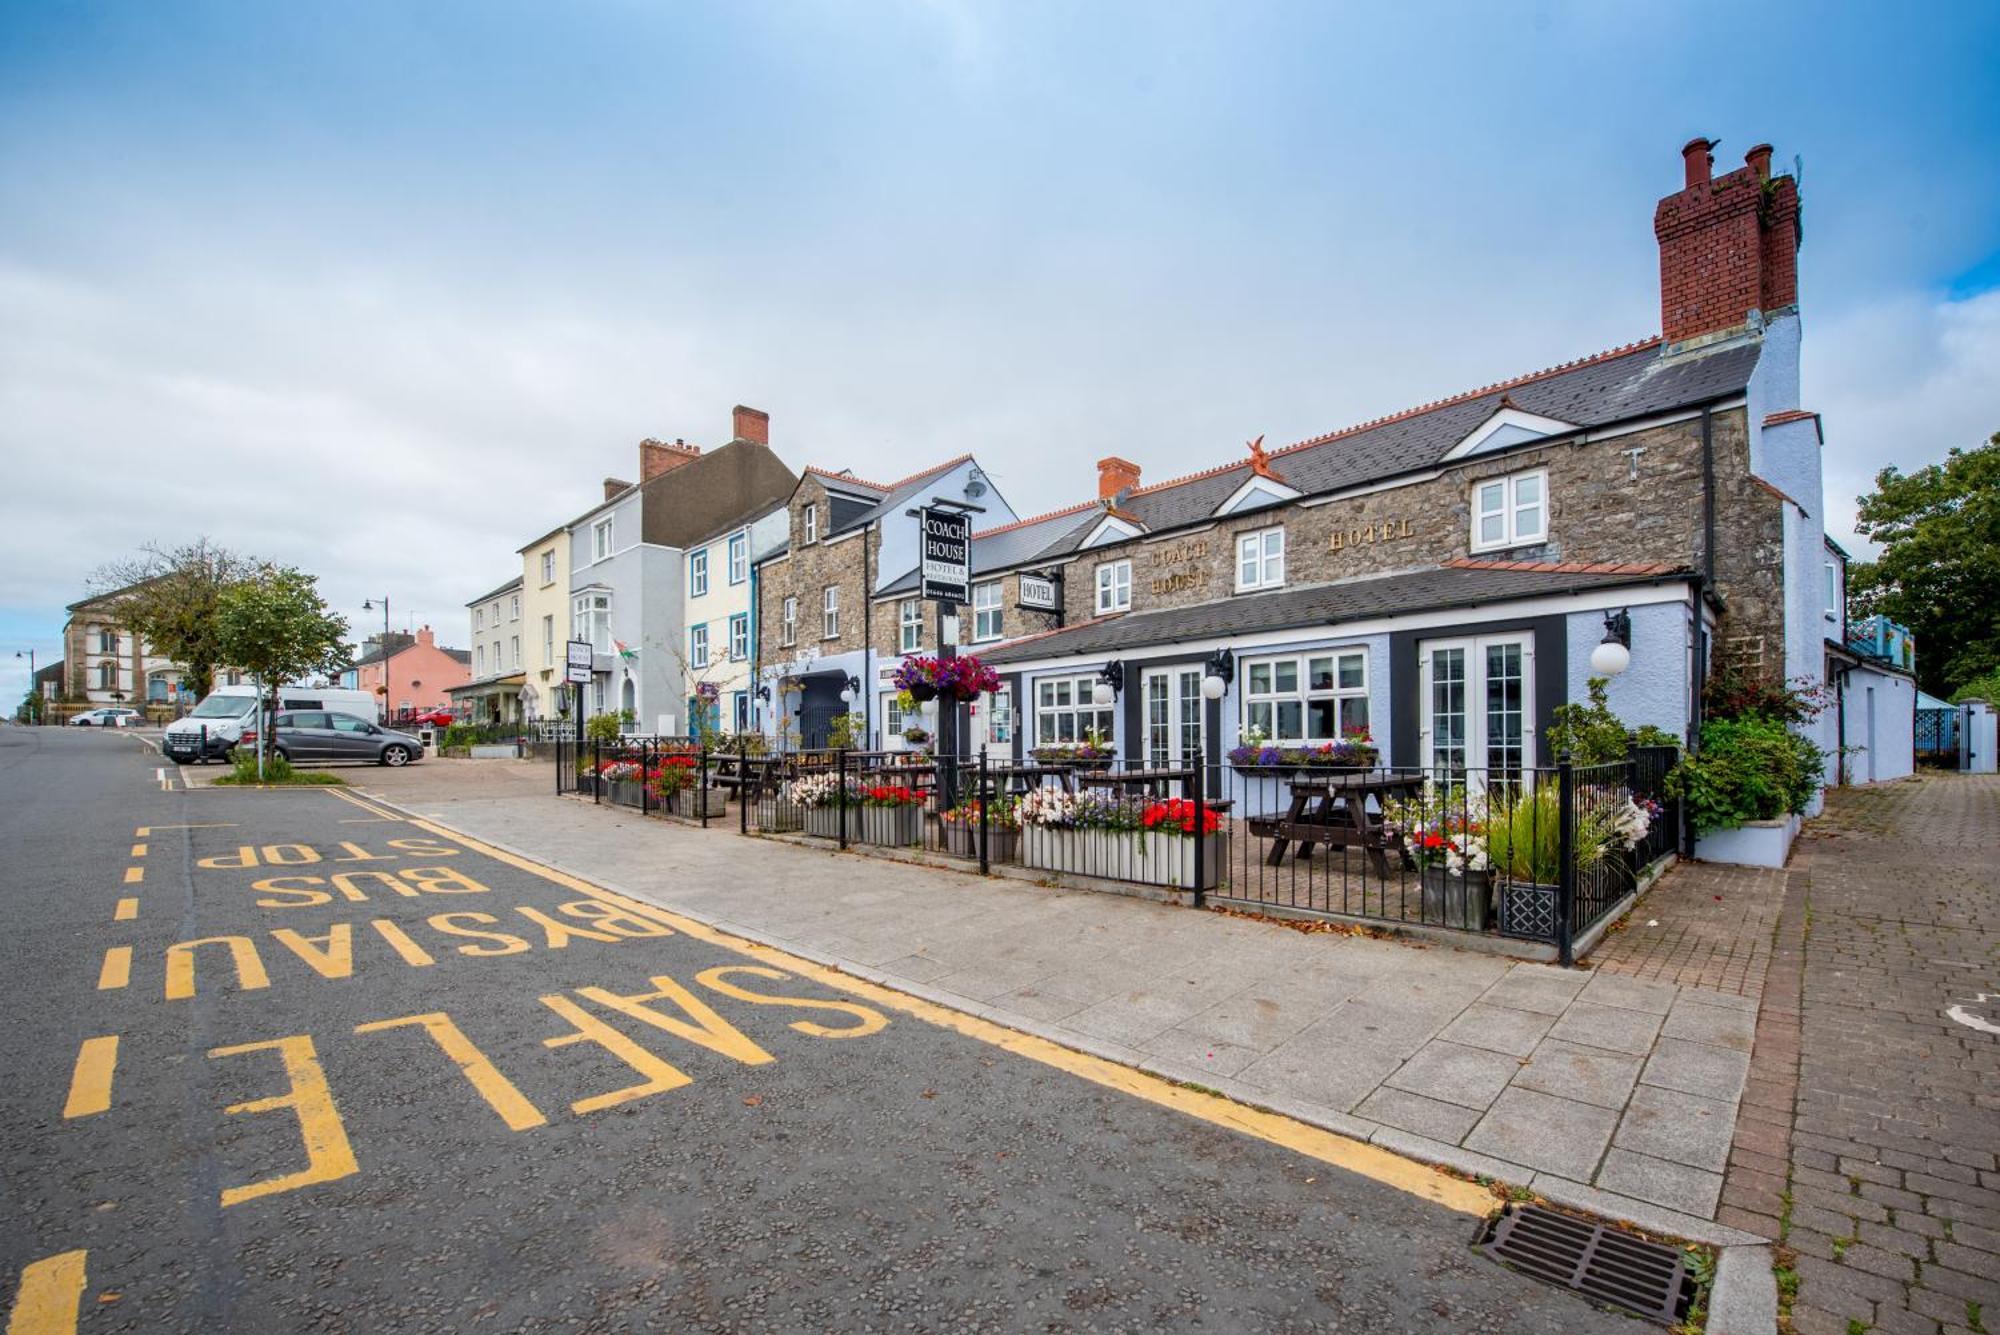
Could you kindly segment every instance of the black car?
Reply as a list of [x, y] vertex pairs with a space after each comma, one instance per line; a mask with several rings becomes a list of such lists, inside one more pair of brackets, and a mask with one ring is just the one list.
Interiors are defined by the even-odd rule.
[[[399, 767], [420, 759], [425, 751], [420, 739], [347, 714], [327, 711], [301, 710], [277, 714], [273, 751], [290, 761], [352, 760]], [[246, 732], [239, 745], [255, 743], [255, 732]]]

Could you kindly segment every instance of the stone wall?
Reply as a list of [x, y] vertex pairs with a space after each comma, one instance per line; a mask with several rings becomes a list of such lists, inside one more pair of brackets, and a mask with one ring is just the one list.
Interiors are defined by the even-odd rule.
[[[760, 658], [767, 665], [810, 653], [821, 657], [862, 648], [867, 639], [864, 623], [873, 619], [864, 583], [864, 542], [870, 576], [880, 578], [873, 565], [879, 553], [880, 536], [875, 530], [807, 544], [804, 540], [804, 513], [809, 506], [819, 507], [819, 532], [824, 535], [829, 518], [825, 490], [813, 475], [806, 475], [791, 501], [789, 557], [760, 566], [757, 615]], [[823, 590], [830, 585], [839, 585], [840, 634], [832, 639], [822, 638]], [[788, 595], [798, 598], [797, 643], [786, 646], [781, 634], [783, 602]]]
[[[1020, 609], [1019, 604], [1019, 573], [1009, 573], [998, 577], [1002, 584], [1002, 626], [999, 640], [985, 642], [995, 644], [1054, 628], [1056, 619], [1054, 613]], [[873, 619], [873, 645], [879, 656], [892, 657], [900, 656], [900, 603], [913, 594], [878, 600]], [[978, 655], [983, 645], [973, 640], [975, 626], [973, 608], [969, 604], [960, 608], [960, 653]], [[938, 651], [936, 603], [924, 603], [923, 635], [919, 652], [934, 656]], [[988, 582], [976, 578], [975, 584]]]

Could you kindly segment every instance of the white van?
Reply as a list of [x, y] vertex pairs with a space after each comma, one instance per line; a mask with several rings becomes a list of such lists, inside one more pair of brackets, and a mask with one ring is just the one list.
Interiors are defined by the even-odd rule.
[[[163, 751], [168, 758], [180, 764], [217, 757], [226, 759], [248, 725], [253, 724], [259, 699], [259, 688], [249, 683], [216, 686], [189, 715], [168, 725], [163, 735]], [[350, 689], [285, 686], [278, 690], [279, 710], [324, 709], [375, 722], [378, 712], [376, 699], [370, 692]]]

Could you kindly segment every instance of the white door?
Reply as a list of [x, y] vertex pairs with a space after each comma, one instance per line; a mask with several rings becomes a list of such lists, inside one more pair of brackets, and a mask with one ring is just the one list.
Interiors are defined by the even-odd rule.
[[1192, 768], [1202, 763], [1201, 725], [1204, 701], [1201, 692], [1201, 672], [1195, 667], [1149, 670], [1144, 677], [1144, 689], [1146, 762], [1149, 768]]
[[1529, 632], [1424, 642], [1419, 649], [1422, 699], [1420, 763], [1429, 768], [1488, 772], [1479, 778], [1516, 774], [1537, 763], [1533, 723], [1533, 637]]

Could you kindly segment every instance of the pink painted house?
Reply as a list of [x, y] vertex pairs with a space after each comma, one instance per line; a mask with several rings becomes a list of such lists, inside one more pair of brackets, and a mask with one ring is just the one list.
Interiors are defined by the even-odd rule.
[[375, 694], [379, 702], [386, 700], [382, 715], [390, 720], [449, 706], [449, 690], [471, 681], [470, 651], [438, 647], [432, 628], [423, 626], [413, 636], [400, 633], [370, 637], [361, 654], [343, 675], [343, 685]]

